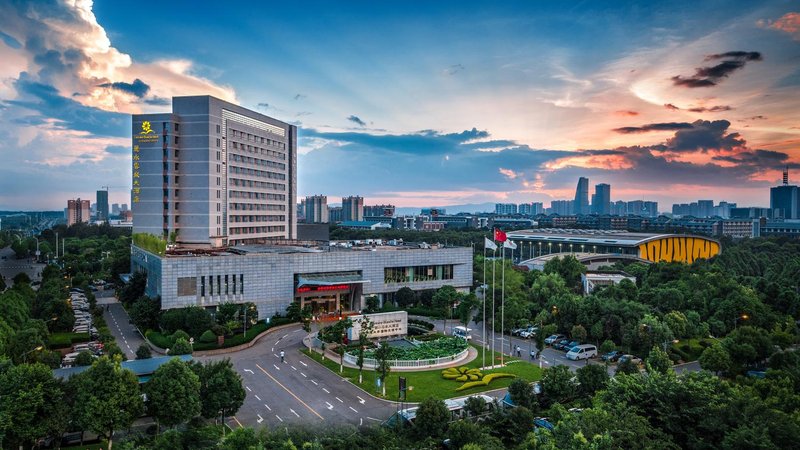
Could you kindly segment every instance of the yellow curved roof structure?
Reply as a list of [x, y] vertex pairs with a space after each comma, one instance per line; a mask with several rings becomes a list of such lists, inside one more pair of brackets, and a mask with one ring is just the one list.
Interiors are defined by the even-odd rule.
[[691, 263], [698, 259], [708, 259], [721, 253], [721, 247], [719, 242], [712, 239], [698, 236], [690, 236], [669, 235], [665, 236], [658, 236], [639, 244], [638, 248], [640, 258], [654, 262], [678, 262]]

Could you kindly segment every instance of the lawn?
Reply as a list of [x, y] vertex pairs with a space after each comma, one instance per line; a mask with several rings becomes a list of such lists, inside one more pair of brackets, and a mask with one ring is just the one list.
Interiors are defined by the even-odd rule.
[[694, 361], [698, 359], [700, 355], [705, 349], [713, 344], [714, 340], [709, 338], [703, 339], [690, 339], [680, 340], [679, 342], [671, 344], [669, 348], [671, 354], [676, 356], [685, 362]]
[[[420, 402], [429, 397], [444, 399], [456, 397], [462, 397], [482, 392], [506, 387], [512, 382], [514, 378], [505, 378], [494, 380], [487, 386], [480, 386], [460, 391], [455, 391], [464, 383], [445, 379], [441, 375], [443, 369], [436, 369], [417, 372], [390, 372], [387, 378], [386, 392], [388, 400], [398, 400], [398, 380], [400, 376], [406, 377], [408, 389], [406, 401], [411, 402]], [[541, 368], [524, 360], [506, 356], [506, 362], [512, 362], [505, 367], [484, 371], [484, 375], [492, 373], [509, 373], [530, 381], [540, 380], [541, 376]], [[345, 367], [342, 376], [371, 394], [382, 398], [381, 389], [376, 386], [376, 372], [364, 369], [362, 385], [358, 383], [358, 370]], [[321, 356], [304, 348], [303, 352], [335, 373], [339, 375], [339, 362], [328, 359], [321, 361]], [[481, 368], [481, 359], [480, 355], [472, 362], [462, 365], [469, 368]], [[494, 352], [499, 361], [500, 353]], [[475, 348], [480, 352], [480, 348], [471, 344]]]

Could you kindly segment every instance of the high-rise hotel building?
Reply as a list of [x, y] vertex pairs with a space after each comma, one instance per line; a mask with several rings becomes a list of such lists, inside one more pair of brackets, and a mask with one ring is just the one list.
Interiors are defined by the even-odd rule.
[[294, 126], [211, 96], [173, 97], [171, 113], [134, 115], [132, 120], [133, 134], [133, 159], [132, 164], [134, 233], [147, 233], [158, 236], [174, 236], [177, 244], [183, 247], [210, 248], [260, 243], [277, 239], [294, 239], [296, 235], [296, 180], [297, 130]]

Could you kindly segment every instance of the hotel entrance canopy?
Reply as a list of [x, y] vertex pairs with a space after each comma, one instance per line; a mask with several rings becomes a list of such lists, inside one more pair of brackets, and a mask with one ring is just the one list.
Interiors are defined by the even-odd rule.
[[330, 286], [350, 284], [360, 284], [369, 283], [369, 280], [365, 280], [361, 274], [356, 272], [341, 272], [339, 273], [308, 274], [298, 275], [298, 288], [306, 286]]

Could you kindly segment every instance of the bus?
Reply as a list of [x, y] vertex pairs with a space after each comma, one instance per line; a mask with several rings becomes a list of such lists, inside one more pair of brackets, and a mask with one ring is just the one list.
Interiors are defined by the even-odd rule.
[[471, 333], [472, 329], [467, 328], [463, 326], [457, 326], [452, 328], [452, 335], [458, 337], [460, 337], [467, 340], [471, 340], [472, 338]]

